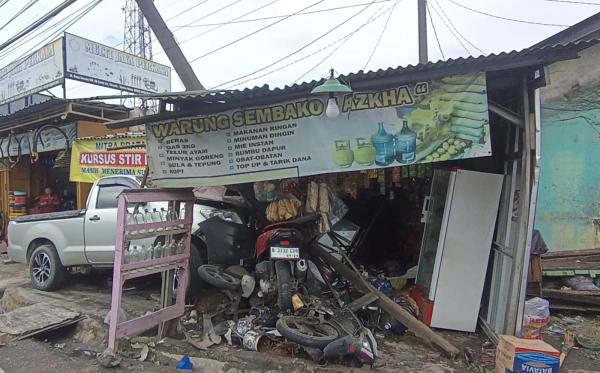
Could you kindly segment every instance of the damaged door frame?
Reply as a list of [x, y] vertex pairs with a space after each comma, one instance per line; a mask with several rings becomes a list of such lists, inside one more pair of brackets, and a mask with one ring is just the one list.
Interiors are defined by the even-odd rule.
[[[487, 311], [479, 317], [482, 328], [492, 340], [497, 341], [497, 334], [510, 334], [520, 336], [527, 282], [528, 268], [539, 176], [540, 154], [540, 119], [539, 88], [545, 85], [545, 76], [543, 68], [532, 71], [535, 79], [530, 79], [531, 71], [522, 72], [520, 78], [521, 113], [516, 113], [493, 102], [489, 102], [489, 109], [512, 125], [507, 129], [507, 144], [505, 150], [504, 172], [505, 179], [498, 219], [496, 236], [493, 246], [494, 263], [492, 269]], [[514, 216], [515, 202], [519, 203], [516, 210], [518, 215]], [[520, 157], [509, 156], [520, 153]], [[516, 192], [520, 198], [515, 201]]]

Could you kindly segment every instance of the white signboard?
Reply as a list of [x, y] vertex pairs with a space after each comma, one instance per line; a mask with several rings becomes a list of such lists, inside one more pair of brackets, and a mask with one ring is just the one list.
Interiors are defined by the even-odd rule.
[[341, 115], [335, 118], [326, 117], [327, 98], [311, 97], [260, 107], [238, 109], [206, 116], [188, 117], [146, 124], [147, 148], [152, 181], [160, 187], [184, 187], [219, 185], [329, 173], [402, 166], [418, 163], [438, 162], [491, 155], [491, 147], [485, 74], [481, 73], [402, 85], [377, 91], [356, 92], [339, 99]]
[[170, 67], [150, 61], [102, 44], [67, 33], [65, 33], [66, 67], [66, 77], [72, 79], [129, 92], [140, 93], [159, 93], [171, 91], [171, 75]]
[[0, 104], [12, 101], [59, 85], [64, 81], [63, 66], [63, 39], [61, 38], [43, 47], [31, 54], [0, 69]]
[[[8, 137], [0, 138], [0, 157], [5, 158], [9, 156], [14, 157], [19, 154], [19, 146], [21, 155], [29, 155], [33, 147], [33, 131], [21, 134], [15, 135], [10, 142], [10, 154], [8, 148], [9, 142]], [[61, 132], [53, 128], [48, 128], [42, 132], [38, 139], [37, 148], [38, 153], [60, 150], [64, 149], [66, 145], [65, 138]], [[69, 139], [69, 145], [71, 145], [73, 140], [76, 138], [76, 127], [75, 123], [69, 123], [59, 127]]]

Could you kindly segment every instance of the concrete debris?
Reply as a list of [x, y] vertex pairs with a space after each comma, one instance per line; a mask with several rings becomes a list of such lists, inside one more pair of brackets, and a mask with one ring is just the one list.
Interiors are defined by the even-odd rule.
[[0, 331], [11, 335], [16, 336], [20, 339], [57, 329], [78, 322], [81, 318], [79, 313], [70, 311], [66, 309], [43, 303], [39, 303], [33, 305], [19, 308], [7, 313], [0, 315]]
[[107, 341], [108, 335], [107, 329], [102, 325], [102, 323], [92, 318], [86, 317], [80, 321], [77, 325], [73, 339], [78, 342], [86, 345], [101, 346], [105, 345]]
[[104, 367], [109, 368], [113, 368], [119, 366], [122, 360], [122, 358], [113, 353], [110, 349], [106, 349], [103, 353], [98, 356], [96, 360], [98, 361], [98, 363]]

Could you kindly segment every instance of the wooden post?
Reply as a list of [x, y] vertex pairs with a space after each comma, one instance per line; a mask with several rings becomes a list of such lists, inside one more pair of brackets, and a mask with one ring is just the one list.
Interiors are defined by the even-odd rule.
[[313, 245], [310, 248], [311, 254], [321, 259], [349, 281], [360, 291], [366, 294], [372, 293], [378, 297], [377, 304], [391, 316], [404, 325], [417, 336], [429, 344], [434, 344], [446, 353], [449, 357], [454, 358], [460, 352], [458, 348], [453, 345], [441, 336], [437, 334], [407, 311], [378, 290], [365, 280], [361, 275], [357, 273], [320, 247]]

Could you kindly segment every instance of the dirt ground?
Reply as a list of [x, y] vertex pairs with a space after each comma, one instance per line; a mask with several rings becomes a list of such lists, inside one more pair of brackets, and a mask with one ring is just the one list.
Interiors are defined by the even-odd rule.
[[[487, 339], [482, 333], [438, 332], [462, 350], [462, 354], [453, 360], [448, 359], [438, 351], [424, 344], [412, 335], [395, 336], [376, 332], [380, 356], [374, 367], [353, 368], [332, 364], [324, 366], [314, 363], [301, 353], [293, 354], [284, 351], [266, 352], [246, 351], [240, 347], [223, 344], [211, 347], [206, 351], [196, 350], [181, 339], [168, 338], [150, 348], [147, 359], [143, 362], [138, 360], [140, 350], [132, 349], [127, 341], [122, 342], [122, 361], [118, 368], [108, 369], [99, 365], [95, 355], [102, 352], [106, 345], [106, 328], [102, 321], [110, 307], [110, 273], [104, 272], [88, 275], [72, 275], [65, 288], [53, 293], [40, 292], [30, 288], [25, 266], [18, 264], [5, 264], [0, 261], [0, 294], [4, 294], [1, 304], [5, 311], [38, 302], [47, 302], [80, 312], [88, 317], [77, 325], [36, 338], [30, 338], [18, 341], [10, 339], [7, 345], [0, 348], [0, 370], [9, 373], [45, 371], [68, 372], [172, 372], [178, 359], [185, 354], [191, 355], [195, 372], [358, 372], [372, 370], [383, 372], [492, 372], [492, 368], [485, 369], [481, 364], [481, 346]], [[131, 284], [124, 301], [125, 312], [129, 315], [141, 315], [156, 306], [159, 292], [157, 281], [150, 281]], [[562, 372], [585, 372], [600, 371], [600, 354], [581, 348], [570, 351]], [[546, 333], [544, 339], [560, 349], [562, 336]], [[217, 293], [199, 303], [199, 308], [222, 299]], [[463, 355], [466, 350], [472, 352], [473, 364], [468, 366]], [[155, 341], [150, 331], [144, 341]]]

